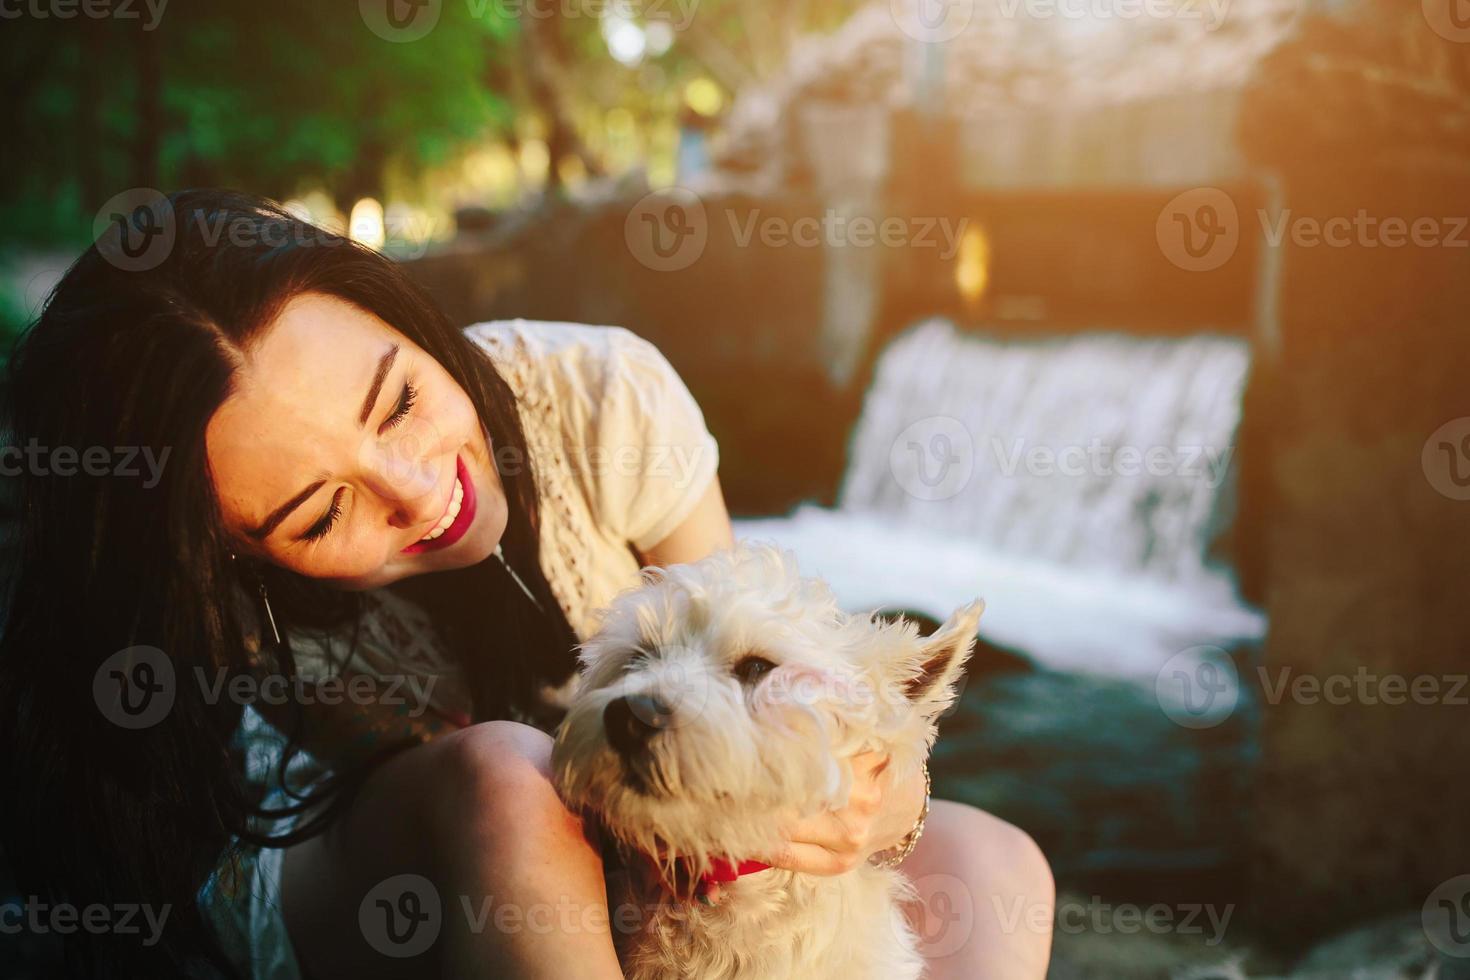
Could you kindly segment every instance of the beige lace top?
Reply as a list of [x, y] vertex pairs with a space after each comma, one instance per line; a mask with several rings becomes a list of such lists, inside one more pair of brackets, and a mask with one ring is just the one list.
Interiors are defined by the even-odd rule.
[[[718, 449], [692, 396], [664, 357], [651, 344], [622, 328], [518, 320], [487, 322], [467, 328], [466, 334], [492, 358], [516, 394], [540, 494], [540, 564], [573, 629], [584, 638], [596, 630], [601, 609], [619, 592], [637, 584], [640, 564], [634, 550], [645, 551], [669, 535], [699, 501], [717, 472]], [[352, 650], [346, 638], [326, 644], [292, 635], [299, 675], [312, 682], [364, 673], [394, 685], [406, 703], [385, 730], [380, 713], [369, 731], [359, 724], [351, 737], [366, 749], [383, 734], [430, 736], [447, 724], [467, 722], [472, 704], [459, 669], [445, 654], [426, 615], [412, 604], [385, 591], [367, 595], [367, 609]], [[546, 699], [563, 705], [576, 681], [575, 676], [562, 691], [544, 691]], [[330, 759], [332, 746], [306, 746]], [[352, 729], [350, 708], [338, 716]], [[420, 700], [431, 710], [414, 714]]]

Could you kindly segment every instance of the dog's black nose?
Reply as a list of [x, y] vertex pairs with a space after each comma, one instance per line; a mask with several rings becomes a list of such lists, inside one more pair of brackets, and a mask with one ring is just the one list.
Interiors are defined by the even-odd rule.
[[632, 694], [617, 698], [606, 705], [603, 716], [605, 729], [610, 743], [621, 755], [630, 756], [641, 751], [650, 737], [669, 725], [671, 710], [666, 704], [655, 696], [644, 694]]

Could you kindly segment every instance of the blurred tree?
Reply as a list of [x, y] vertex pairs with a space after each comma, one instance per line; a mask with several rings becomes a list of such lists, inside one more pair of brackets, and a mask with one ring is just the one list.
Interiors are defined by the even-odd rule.
[[[608, 170], [600, 121], [617, 109], [642, 133], [674, 126], [688, 81], [711, 78], [729, 94], [779, 71], [800, 34], [839, 25], [860, 3], [856, 0], [632, 0], [614, 4], [443, 0], [438, 25], [419, 41], [386, 41], [367, 27], [354, 4], [255, 0], [250, 3], [169, 5], [150, 31], [147, 19], [19, 16], [0, 29], [0, 68], [13, 114], [3, 152], [6, 180], [0, 188], [0, 247], [75, 247], [89, 239], [94, 211], [112, 195], [129, 187], [232, 186], [282, 198], [316, 187], [326, 188], [344, 213], [362, 196], [382, 197], [386, 174], [409, 177], [450, 161], [466, 146], [500, 138], [514, 148], [529, 134], [547, 143], [550, 189], [557, 189], [562, 165], [572, 161], [589, 176]], [[614, 56], [608, 27], [620, 18], [639, 27], [648, 44], [636, 57]]]
[[[536, 3], [536, 11], [561, 10], [557, 16], [522, 17], [519, 24], [536, 39], [526, 47], [530, 81], [547, 89], [530, 93], [554, 162], [569, 154], [580, 159], [589, 173], [600, 169], [586, 158], [586, 146], [598, 146], [597, 134], [587, 130], [613, 111], [630, 116], [646, 143], [661, 126], [672, 129], [680, 115], [687, 84], [699, 78], [715, 82], [728, 99], [746, 87], [768, 81], [784, 69], [800, 36], [832, 31], [864, 4], [863, 0], [623, 0], [619, 3], [574, 3], [567, 5]], [[643, 44], [614, 54], [614, 33], [621, 20], [640, 29]], [[599, 9], [602, 16], [585, 15]]]
[[548, 189], [554, 191], [561, 186], [561, 171], [556, 164], [570, 156], [578, 159], [587, 175], [602, 175], [604, 169], [601, 161], [583, 140], [573, 117], [572, 102], [577, 86], [568, 69], [568, 44], [563, 28], [564, 16], [553, 7], [546, 16], [526, 18], [519, 23], [526, 85], [533, 105], [543, 120], [549, 157], [553, 164], [548, 171]]
[[328, 187], [344, 212], [360, 196], [381, 195], [389, 166], [411, 173], [444, 161], [462, 144], [510, 129], [514, 115], [508, 99], [484, 86], [490, 64], [513, 57], [514, 26], [490, 4], [476, 17], [465, 4], [445, 3], [438, 26], [423, 39], [395, 44], [370, 32], [351, 5], [256, 0], [249, 4], [171, 5], [151, 32], [139, 20], [23, 18], [7, 22], [0, 38], [6, 90], [13, 95], [0, 209], [6, 240], [72, 246], [90, 235], [92, 213], [112, 194], [132, 186], [231, 185], [282, 198], [311, 185]]

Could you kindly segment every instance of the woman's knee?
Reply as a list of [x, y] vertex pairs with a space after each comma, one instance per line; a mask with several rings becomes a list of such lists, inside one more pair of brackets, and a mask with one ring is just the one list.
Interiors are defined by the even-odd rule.
[[976, 810], [990, 826], [984, 859], [993, 866], [1005, 869], [999, 886], [1011, 889], [1013, 894], [1024, 895], [1033, 902], [1051, 907], [1055, 904], [1055, 884], [1050, 864], [1041, 848], [1029, 834], [1008, 822]]
[[477, 781], [483, 779], [496, 780], [526, 778], [533, 772], [548, 776], [552, 739], [545, 732], [527, 725], [511, 721], [492, 721], [468, 726], [443, 738], [445, 763], [458, 770], [456, 774]]
[[1047, 972], [1055, 904], [1055, 888], [1049, 862], [1029, 835], [1007, 822], [968, 805], [937, 800], [932, 805], [929, 824], [914, 855], [904, 864], [920, 895], [910, 919], [922, 939], [921, 949], [936, 977], [1041, 978]]
[[444, 737], [434, 763], [433, 783], [443, 788], [444, 802], [456, 812], [446, 815], [457, 820], [466, 809], [484, 815], [492, 814], [512, 801], [532, 806], [549, 801], [554, 792], [550, 779], [551, 738], [535, 728], [510, 721], [493, 721], [471, 726]]
[[1028, 905], [1052, 907], [1055, 901], [1055, 885], [1050, 865], [1041, 849], [1025, 831], [993, 815], [966, 804], [948, 801], [936, 801], [934, 807], [943, 807], [945, 848], [960, 865], [968, 869], [967, 877], [983, 886], [990, 895], [1025, 901]]
[[550, 767], [552, 738], [535, 728], [509, 721], [495, 721], [475, 725], [445, 737], [435, 764], [434, 784], [440, 787], [431, 816], [437, 835], [472, 839], [501, 853], [508, 848], [533, 848], [549, 845], [568, 834], [581, 835], [581, 821], [565, 809], [552, 784]]

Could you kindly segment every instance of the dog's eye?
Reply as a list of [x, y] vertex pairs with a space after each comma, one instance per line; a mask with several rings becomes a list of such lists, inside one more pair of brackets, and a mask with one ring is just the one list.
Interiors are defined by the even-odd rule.
[[732, 666], [732, 673], [743, 684], [750, 685], [755, 683], [776, 667], [772, 661], [757, 655], [747, 655]]

